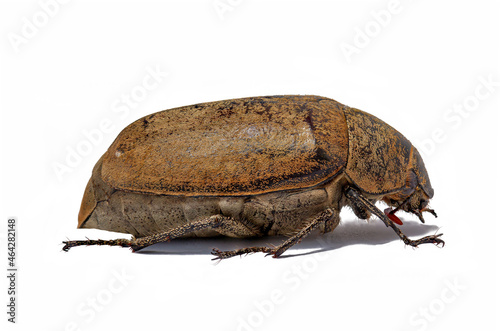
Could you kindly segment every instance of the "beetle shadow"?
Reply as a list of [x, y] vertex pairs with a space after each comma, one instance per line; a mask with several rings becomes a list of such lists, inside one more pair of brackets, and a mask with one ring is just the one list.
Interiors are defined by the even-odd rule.
[[[361, 221], [351, 221], [343, 226], [339, 226], [333, 233], [325, 234], [316, 233], [305, 239], [301, 242], [301, 248], [308, 249], [306, 252], [295, 253], [291, 250], [279, 258], [285, 258], [308, 255], [320, 252], [332, 251], [346, 246], [357, 245], [381, 245], [400, 240], [396, 233], [381, 222], [376, 222], [376, 224], [372, 221], [368, 224]], [[411, 239], [418, 239], [427, 235], [437, 234], [439, 230], [439, 226], [423, 224], [419, 221], [408, 221], [403, 219], [404, 225], [399, 227], [404, 234]]]
[[[354, 220], [343, 222], [331, 233], [323, 234], [316, 232], [303, 239], [300, 243], [292, 247], [279, 258], [286, 258], [299, 256], [340, 249], [342, 247], [361, 244], [364, 245], [380, 245], [400, 240], [393, 230], [385, 226], [382, 222]], [[169, 242], [157, 243], [138, 252], [136, 254], [186, 255], [211, 255], [212, 249], [216, 248], [223, 251], [255, 246], [279, 246], [286, 238], [281, 236], [273, 237], [243, 238], [243, 239], [225, 237], [221, 237], [211, 238], [180, 238]], [[416, 221], [404, 220], [404, 225], [399, 227], [404, 234], [413, 239], [423, 236], [437, 233], [439, 227], [435, 225], [427, 225]], [[309, 250], [306, 252], [297, 252], [305, 249]]]

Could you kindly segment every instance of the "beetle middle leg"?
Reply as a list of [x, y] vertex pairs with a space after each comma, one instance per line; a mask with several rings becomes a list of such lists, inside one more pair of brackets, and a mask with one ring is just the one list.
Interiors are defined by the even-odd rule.
[[443, 234], [432, 235], [420, 238], [421, 239], [413, 240], [409, 239], [388, 217], [385, 213], [379, 210], [371, 201], [366, 198], [357, 190], [351, 187], [348, 187], [345, 192], [346, 197], [356, 206], [362, 206], [382, 220], [387, 227], [391, 227], [405, 244], [415, 247], [425, 243], [431, 243], [444, 246], [445, 242], [439, 238]]
[[213, 260], [220, 259], [224, 259], [236, 256], [250, 253], [261, 252], [267, 253], [267, 255], [272, 255], [276, 258], [283, 254], [287, 249], [301, 241], [305, 237], [321, 225], [325, 223], [325, 227], [329, 225], [332, 229], [336, 227], [340, 220], [338, 212], [334, 212], [333, 210], [328, 208], [310, 222], [299, 232], [285, 241], [280, 245], [276, 247], [267, 247], [263, 246], [257, 247], [251, 247], [229, 251], [221, 251], [214, 249], [211, 253], [216, 256]]

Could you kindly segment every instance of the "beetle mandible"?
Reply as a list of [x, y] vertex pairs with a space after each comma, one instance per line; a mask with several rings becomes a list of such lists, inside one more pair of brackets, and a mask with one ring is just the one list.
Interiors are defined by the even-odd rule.
[[[392, 228], [405, 244], [415, 247], [423, 243], [444, 244], [440, 234], [427, 236], [416, 240], [409, 239], [395, 224], [403, 224], [395, 214], [399, 210], [415, 214], [424, 223], [423, 212], [436, 213], [427, 206], [434, 193], [424, 163], [418, 151], [401, 133], [374, 116], [331, 99], [317, 96], [286, 95], [244, 98], [197, 104], [158, 112], [137, 120], [123, 130], [95, 166], [86, 188], [78, 217], [78, 228], [93, 228], [131, 234], [132, 239], [65, 241], [63, 250], [82, 245], [105, 245], [129, 247], [135, 252], [153, 244], [181, 237], [197, 236], [204, 237], [220, 235], [238, 238], [271, 235], [292, 235], [278, 247], [251, 247], [229, 251], [212, 250], [216, 260], [249, 253], [263, 252], [277, 257], [317, 228], [324, 233], [333, 231], [340, 222], [339, 214], [342, 207], [349, 206], [360, 219], [369, 219], [373, 213], [388, 227]], [[383, 212], [374, 205], [379, 200], [390, 206]]]

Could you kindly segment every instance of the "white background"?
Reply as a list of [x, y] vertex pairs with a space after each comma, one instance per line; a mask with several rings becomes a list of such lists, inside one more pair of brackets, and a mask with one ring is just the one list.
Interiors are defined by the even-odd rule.
[[[66, 3], [45, 1], [3, 1], [0, 8], [1, 160], [1, 265], [6, 266], [6, 223], [8, 216], [18, 217], [18, 325], [6, 322], [7, 280], [0, 278], [1, 325], [9, 330], [151, 330], [340, 330], [412, 330], [493, 329], [498, 326], [498, 244], [498, 222], [499, 82], [499, 4], [494, 1], [246, 1], [242, 0], [170, 1], [71, 1]], [[280, 239], [240, 242], [232, 240], [189, 240], [154, 246], [155, 254], [134, 254], [125, 248], [81, 247], [64, 254], [60, 242], [67, 239], [128, 237], [122, 234], [76, 229], [76, 219], [84, 189], [95, 163], [123, 128], [136, 119], [156, 111], [189, 104], [240, 97], [279, 94], [317, 94], [372, 113], [398, 129], [420, 149], [436, 193], [431, 205], [440, 217], [428, 216], [425, 226], [409, 215], [403, 215], [403, 231], [414, 237], [443, 231], [446, 246], [442, 249], [429, 245], [414, 249], [405, 246], [379, 221], [361, 222], [345, 209], [341, 226], [331, 236], [312, 236], [286, 253], [287, 258], [273, 259], [259, 254], [213, 263], [209, 254], [212, 247], [227, 249], [263, 243], [278, 243]], [[133, 92], [137, 102], [127, 106], [120, 100]], [[150, 70], [160, 70], [157, 85], [147, 77]], [[140, 96], [143, 79], [155, 86]], [[93, 132], [93, 141], [85, 133]]]

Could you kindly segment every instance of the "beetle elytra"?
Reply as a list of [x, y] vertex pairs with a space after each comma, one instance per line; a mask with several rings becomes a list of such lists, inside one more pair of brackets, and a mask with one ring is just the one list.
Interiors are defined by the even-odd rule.
[[[404, 243], [415, 247], [424, 243], [444, 244], [439, 234], [411, 240], [395, 224], [403, 224], [395, 214], [399, 210], [415, 214], [424, 223], [422, 212], [436, 213], [426, 206], [434, 194], [424, 163], [417, 149], [399, 132], [375, 116], [324, 97], [289, 95], [245, 98], [197, 104], [158, 112], [137, 120], [123, 130], [95, 166], [86, 188], [78, 217], [78, 228], [92, 228], [132, 234], [132, 239], [65, 241], [64, 251], [79, 245], [107, 245], [129, 247], [136, 251], [156, 243], [182, 237], [223, 235], [237, 238], [295, 233], [278, 247], [252, 247], [223, 252], [214, 249], [215, 260], [248, 253], [263, 252], [277, 257], [317, 228], [324, 233], [333, 231], [339, 225], [341, 208], [348, 205], [360, 219], [368, 219], [373, 214], [394, 230]], [[374, 205], [379, 200], [390, 206], [383, 212]]]

